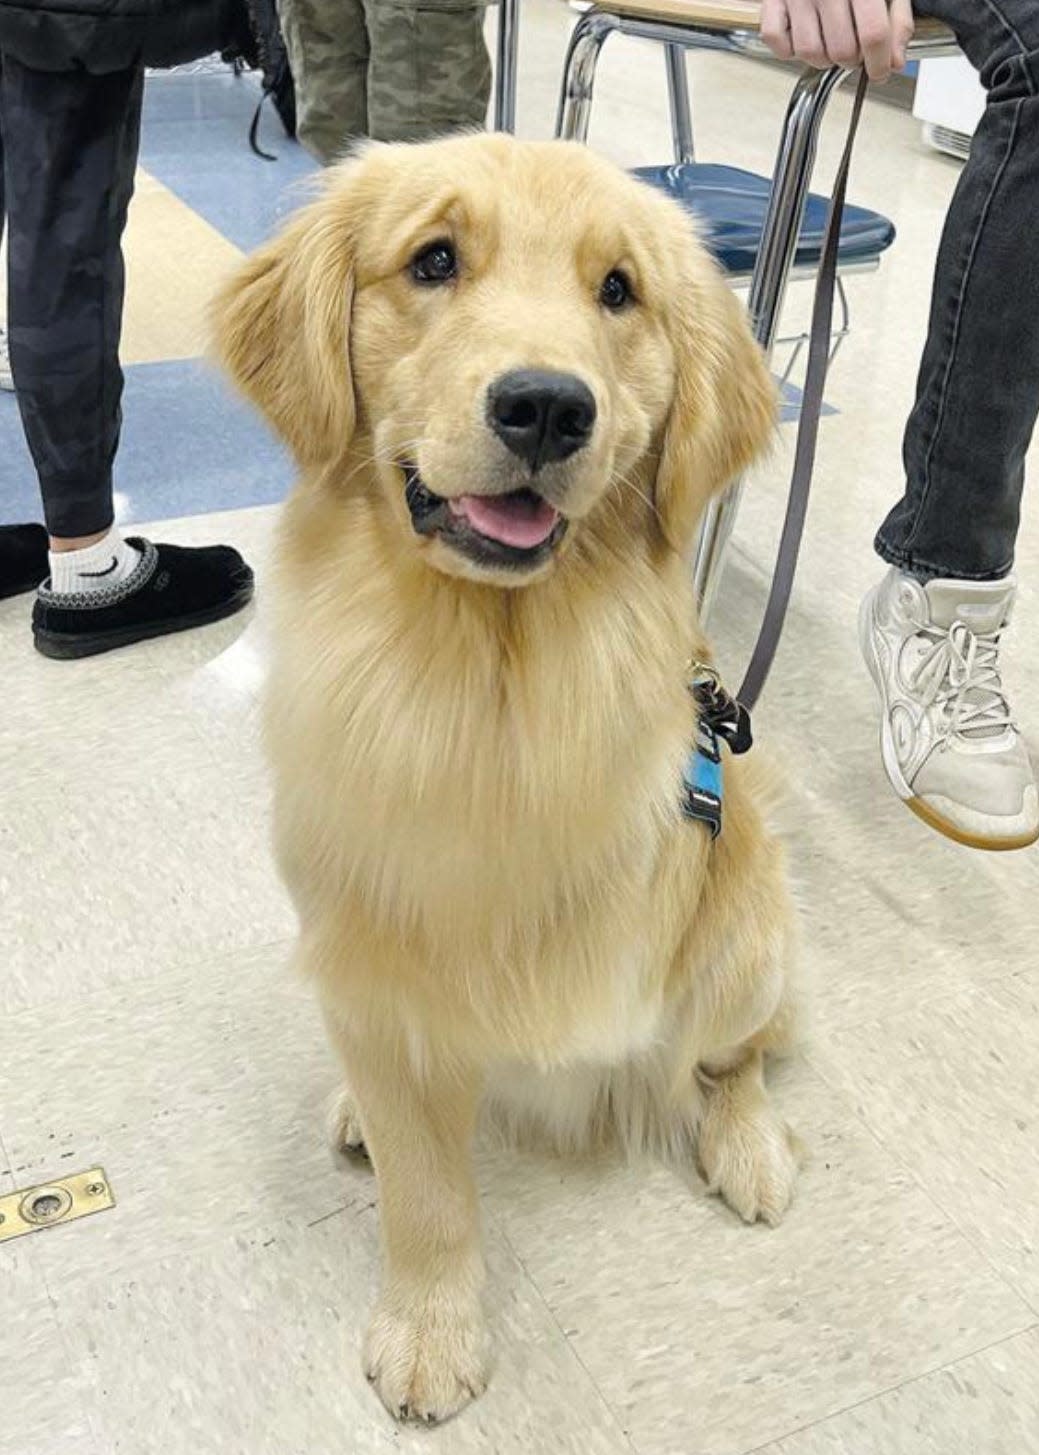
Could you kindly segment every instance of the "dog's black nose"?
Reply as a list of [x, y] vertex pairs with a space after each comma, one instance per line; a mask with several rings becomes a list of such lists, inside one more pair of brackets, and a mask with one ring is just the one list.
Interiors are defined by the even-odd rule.
[[574, 374], [537, 370], [514, 370], [500, 377], [489, 389], [488, 414], [491, 427], [512, 452], [525, 461], [535, 473], [545, 463], [563, 460], [584, 446], [590, 438], [596, 417], [596, 401], [587, 385]]

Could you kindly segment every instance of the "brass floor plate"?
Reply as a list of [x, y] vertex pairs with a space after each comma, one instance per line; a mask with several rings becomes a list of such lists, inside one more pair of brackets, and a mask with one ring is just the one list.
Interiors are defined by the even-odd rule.
[[103, 1169], [97, 1168], [14, 1192], [0, 1198], [0, 1242], [44, 1229], [58, 1224], [71, 1222], [115, 1206], [115, 1200]]

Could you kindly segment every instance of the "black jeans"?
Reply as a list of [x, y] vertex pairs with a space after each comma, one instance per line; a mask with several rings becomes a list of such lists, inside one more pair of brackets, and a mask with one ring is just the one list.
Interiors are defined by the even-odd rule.
[[11, 360], [24, 430], [38, 473], [47, 527], [53, 536], [78, 537], [105, 530], [113, 521], [112, 466], [119, 440], [123, 378], [118, 355], [124, 295], [124, 270], [121, 243], [137, 160], [144, 70], [140, 69], [97, 75], [85, 71], [45, 72], [30, 70], [5, 54], [0, 63], [0, 216], [6, 203], [9, 257], [7, 322]]
[[1024, 460], [1039, 409], [1039, 0], [919, 0], [917, 9], [950, 25], [983, 80], [989, 100], [948, 214], [938, 256], [928, 332], [913, 409], [904, 438], [906, 492], [880, 528], [875, 546], [882, 557], [920, 577], [1000, 578], [1012, 568], [1024, 475]]

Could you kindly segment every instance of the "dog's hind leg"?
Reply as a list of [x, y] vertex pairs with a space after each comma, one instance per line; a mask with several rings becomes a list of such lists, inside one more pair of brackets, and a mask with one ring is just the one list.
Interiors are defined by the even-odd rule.
[[[327, 1106], [325, 1123], [327, 1140], [334, 1155], [354, 1158], [368, 1157], [356, 1098], [346, 1080], [330, 1099]], [[324, 1017], [327, 1032], [332, 1045], [343, 1054], [343, 1036], [336, 1018], [325, 1010]]]
[[697, 1151], [709, 1190], [719, 1194], [749, 1224], [760, 1219], [772, 1225], [779, 1224], [791, 1200], [801, 1159], [799, 1142], [770, 1102], [764, 1083], [764, 1054], [760, 1049], [745, 1047], [731, 1056], [701, 1066], [699, 1076], [705, 1095]]
[[326, 1126], [327, 1138], [332, 1151], [337, 1155], [352, 1158], [367, 1158], [367, 1150], [359, 1113], [352, 1091], [344, 1084], [329, 1101], [326, 1116]]

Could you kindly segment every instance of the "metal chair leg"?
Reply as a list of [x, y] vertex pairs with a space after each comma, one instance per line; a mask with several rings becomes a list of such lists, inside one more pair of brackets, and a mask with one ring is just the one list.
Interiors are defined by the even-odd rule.
[[518, 12], [519, 0], [499, 0], [499, 10], [497, 40], [497, 61], [495, 83], [494, 127], [496, 131], [514, 132], [516, 119], [516, 90], [518, 55]]
[[695, 162], [695, 154], [685, 49], [677, 44], [669, 44], [664, 47], [667, 75], [674, 155], [677, 164]]
[[586, 142], [589, 125], [596, 70], [600, 52], [605, 39], [617, 26], [616, 20], [608, 14], [591, 11], [581, 16], [573, 30], [565, 62], [556, 125], [556, 138]]
[[[846, 73], [841, 68], [807, 72], [800, 78], [787, 111], [773, 177], [773, 185], [752, 280], [748, 305], [752, 330], [769, 358], [794, 258], [815, 158], [818, 133], [828, 100]], [[701, 614], [705, 621], [713, 606], [742, 491], [742, 481], [735, 481], [724, 494], [711, 501], [704, 516], [694, 558], [693, 577]]]

